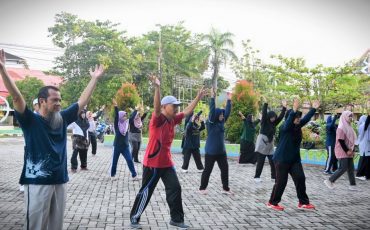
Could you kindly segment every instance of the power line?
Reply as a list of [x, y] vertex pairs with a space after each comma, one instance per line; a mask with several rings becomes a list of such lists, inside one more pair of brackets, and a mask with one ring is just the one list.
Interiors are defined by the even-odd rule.
[[1, 46], [20, 47], [24, 48], [40, 50], [44, 50], [54, 52], [63, 52], [62, 49], [49, 48], [45, 47], [33, 46], [29, 46], [16, 44], [4, 43], [0, 43]]
[[34, 60], [43, 61], [54, 62], [54, 60], [45, 59], [39, 58], [29, 57], [21, 55], [18, 55], [21, 57], [25, 59], [30, 59]]
[[[17, 52], [20, 51], [31, 53], [36, 53], [46, 55], [60, 55], [58, 54], [56, 54], [53, 50], [52, 52], [43, 50], [29, 50], [24, 48], [12, 47], [8, 47], [0, 45], [0, 47], [1, 47], [5, 50], [13, 50]], [[63, 53], [59, 53], [61, 54]]]

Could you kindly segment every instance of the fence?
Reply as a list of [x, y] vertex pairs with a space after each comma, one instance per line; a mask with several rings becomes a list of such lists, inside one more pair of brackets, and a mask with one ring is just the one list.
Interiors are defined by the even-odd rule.
[[[307, 164], [318, 165], [322, 165], [324, 166], [326, 162], [327, 153], [325, 149], [311, 149], [309, 150], [305, 149], [301, 149], [301, 151], [300, 151], [302, 163]], [[225, 144], [228, 157], [238, 157], [239, 155], [239, 144]], [[171, 151], [174, 153], [180, 153], [182, 152], [181, 145], [181, 140], [179, 140], [175, 139], [172, 144]], [[112, 146], [113, 144], [114, 136], [112, 135], [106, 135], [104, 145], [107, 146]], [[147, 145], [148, 141], [148, 138], [143, 138], [141, 146], [141, 150], [145, 149]], [[205, 142], [201, 140], [201, 146], [200, 150], [201, 154], [204, 154], [204, 148]], [[359, 157], [356, 153], [354, 160], [355, 164], [355, 168], [357, 168]]]

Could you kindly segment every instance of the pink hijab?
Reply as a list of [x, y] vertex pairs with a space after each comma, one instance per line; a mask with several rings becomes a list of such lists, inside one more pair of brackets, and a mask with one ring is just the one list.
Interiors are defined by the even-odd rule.
[[129, 121], [125, 115], [128, 114], [124, 111], [119, 111], [119, 116], [118, 125], [120, 133], [124, 136], [125, 136], [128, 130], [129, 122]]
[[141, 118], [139, 113], [137, 112], [135, 117], [134, 120], [134, 124], [136, 128], [141, 129], [143, 124], [142, 123]]
[[355, 144], [357, 137], [355, 132], [351, 125], [350, 120], [350, 115], [352, 115], [352, 112], [350, 111], [344, 111], [340, 117], [338, 128], [338, 129], [342, 129], [346, 136], [349, 144], [349, 149], [354, 149]]

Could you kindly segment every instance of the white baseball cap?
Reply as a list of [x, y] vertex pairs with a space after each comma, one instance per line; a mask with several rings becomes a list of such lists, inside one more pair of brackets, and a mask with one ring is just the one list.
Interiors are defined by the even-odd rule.
[[35, 105], [39, 103], [38, 100], [38, 98], [37, 98], [33, 100], [33, 105]]
[[163, 97], [161, 101], [161, 105], [172, 104], [176, 105], [180, 105], [181, 103], [181, 102], [177, 100], [174, 96], [166, 96], [164, 97]]

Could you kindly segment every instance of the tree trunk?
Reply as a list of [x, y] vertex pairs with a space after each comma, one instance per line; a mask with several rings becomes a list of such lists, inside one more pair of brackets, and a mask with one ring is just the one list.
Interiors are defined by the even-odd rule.
[[213, 70], [212, 79], [212, 86], [214, 89], [216, 93], [215, 98], [216, 100], [217, 92], [217, 86], [218, 70], [218, 66], [214, 66]]

